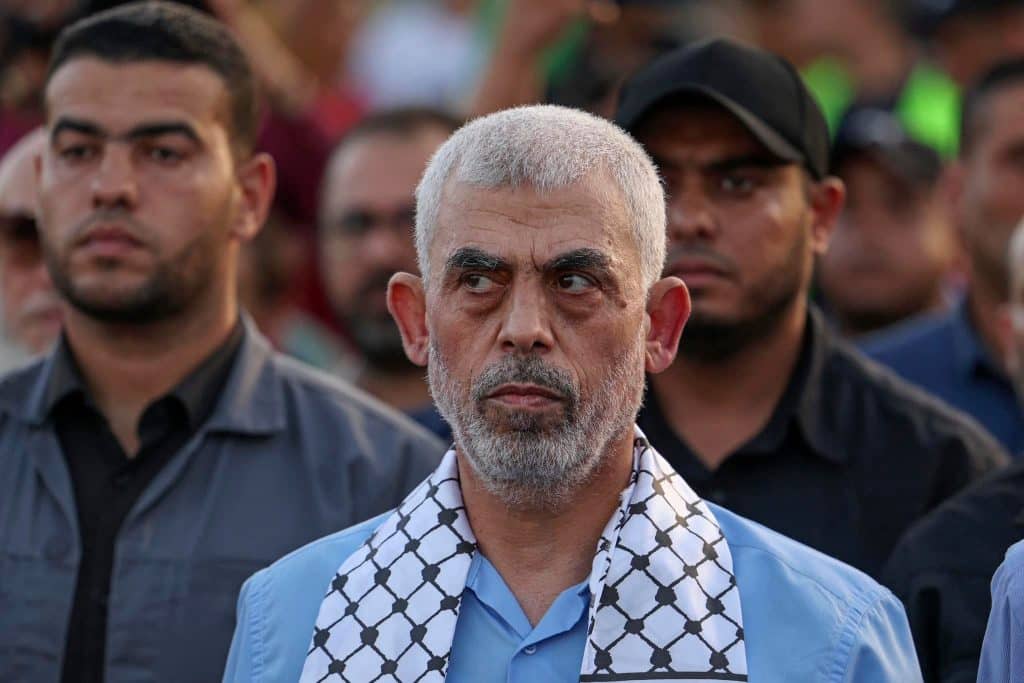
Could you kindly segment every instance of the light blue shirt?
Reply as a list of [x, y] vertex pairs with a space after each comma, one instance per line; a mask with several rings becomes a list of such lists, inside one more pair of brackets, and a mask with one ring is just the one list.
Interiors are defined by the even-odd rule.
[[978, 683], [1010, 683], [1024, 680], [1024, 540], [1010, 547], [1002, 565], [997, 569], [992, 582], [992, 605], [980, 660]]
[[[741, 600], [751, 683], [915, 683], [922, 680], [903, 605], [887, 590], [857, 570], [709, 503], [730, 547]], [[457, 622], [447, 683], [553, 683], [578, 681], [586, 637], [589, 594], [583, 583], [562, 592], [537, 626], [532, 629], [513, 595], [487, 560], [479, 556], [474, 559]], [[225, 683], [294, 683], [300, 676], [322, 598], [339, 565], [384, 521], [382, 516], [310, 544], [254, 575], [243, 587], [238, 604], [238, 621], [224, 678]]]

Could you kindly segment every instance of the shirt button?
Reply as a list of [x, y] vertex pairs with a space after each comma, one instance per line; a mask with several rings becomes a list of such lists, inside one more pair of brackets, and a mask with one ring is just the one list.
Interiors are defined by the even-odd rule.
[[534, 654], [537, 650], [536, 645], [529, 645], [523, 648], [523, 653], [526, 655], [530, 655]]

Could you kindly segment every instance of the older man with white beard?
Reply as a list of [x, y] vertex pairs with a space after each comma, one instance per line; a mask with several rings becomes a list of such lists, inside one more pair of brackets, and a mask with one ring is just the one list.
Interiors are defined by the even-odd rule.
[[410, 360], [428, 367], [430, 387], [441, 412], [453, 427], [456, 442], [438, 469], [394, 511], [309, 545], [253, 576], [243, 589], [225, 681], [641, 681], [916, 681], [920, 679], [904, 611], [891, 594], [857, 571], [698, 498], [634, 426], [646, 372], [658, 372], [672, 362], [690, 308], [683, 281], [659, 276], [665, 255], [665, 200], [656, 170], [642, 148], [614, 125], [586, 114], [556, 107], [526, 107], [483, 117], [461, 129], [434, 156], [417, 191], [417, 251], [422, 278], [399, 272], [390, 281], [388, 299]]

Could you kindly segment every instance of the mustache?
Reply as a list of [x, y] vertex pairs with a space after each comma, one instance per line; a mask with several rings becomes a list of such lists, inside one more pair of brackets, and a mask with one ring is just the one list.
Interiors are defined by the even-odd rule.
[[735, 261], [721, 254], [702, 244], [680, 244], [669, 249], [666, 258], [666, 270], [670, 270], [673, 264], [682, 258], [697, 259], [709, 262], [728, 276], [734, 276], [739, 269]]
[[360, 299], [376, 294], [386, 292], [390, 280], [393, 274], [401, 269], [393, 270], [379, 270], [373, 273], [364, 280], [357, 289], [358, 297]]
[[149, 229], [123, 209], [102, 209], [91, 214], [76, 225], [73, 229], [70, 236], [71, 242], [77, 245], [87, 240], [90, 231], [97, 225], [114, 224], [128, 232], [132, 238], [144, 243], [149, 234]]
[[509, 355], [487, 368], [474, 382], [473, 397], [475, 401], [480, 402], [484, 400], [500, 386], [511, 383], [533, 384], [555, 392], [566, 399], [571, 406], [578, 402], [579, 392], [567, 372], [548, 365], [537, 355], [521, 356], [513, 356]]

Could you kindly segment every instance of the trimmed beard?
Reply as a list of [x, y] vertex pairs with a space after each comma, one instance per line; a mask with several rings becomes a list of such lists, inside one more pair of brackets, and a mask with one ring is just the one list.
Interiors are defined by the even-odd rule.
[[[611, 456], [614, 440], [633, 426], [644, 392], [644, 339], [639, 338], [633, 347], [613, 362], [605, 379], [592, 396], [585, 400], [567, 372], [548, 365], [537, 355], [509, 355], [484, 370], [469, 387], [453, 377], [432, 340], [429, 350], [428, 378], [431, 392], [439, 411], [452, 427], [456, 443], [486, 490], [514, 509], [538, 509], [552, 511], [563, 509], [577, 491], [586, 486]], [[499, 386], [510, 382], [534, 384], [554, 391], [563, 397], [562, 416], [554, 418], [488, 405], [486, 397]]]

